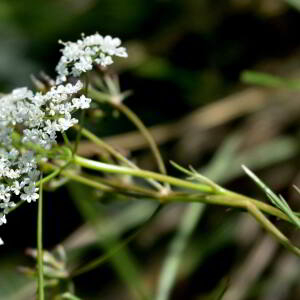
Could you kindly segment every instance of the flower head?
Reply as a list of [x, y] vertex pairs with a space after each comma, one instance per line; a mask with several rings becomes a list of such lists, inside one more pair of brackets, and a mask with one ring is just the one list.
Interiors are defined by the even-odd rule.
[[127, 57], [127, 53], [126, 48], [120, 46], [122, 41], [118, 38], [113, 38], [109, 35], [104, 37], [98, 33], [85, 37], [84, 35], [76, 42], [59, 42], [65, 46], [61, 51], [62, 52], [62, 56], [56, 68], [58, 74], [57, 83], [60, 83], [66, 81], [68, 76], [79, 77], [83, 73], [93, 69], [93, 64], [97, 64], [105, 67], [113, 63], [113, 56], [123, 57]]
[[79, 109], [85, 109], [89, 108], [91, 100], [85, 96], [77, 96], [83, 87], [82, 82], [78, 81], [74, 84], [68, 83], [64, 85], [53, 86], [47, 93], [35, 93], [26, 88], [19, 88], [0, 98], [0, 225], [6, 224], [6, 215], [15, 204], [12, 195], [19, 195], [21, 200], [29, 202], [36, 201], [39, 196], [37, 190], [36, 183], [39, 177], [37, 156], [33, 150], [17, 149], [13, 141], [13, 134], [17, 133], [20, 137], [20, 141], [26, 145], [39, 145], [44, 149], [50, 149], [56, 142], [57, 132], [64, 132], [79, 121], [72, 117], [72, 113]]
[[[37, 183], [40, 173], [38, 169], [39, 159], [47, 161], [47, 153], [56, 143], [57, 133], [66, 131], [79, 121], [71, 115], [79, 109], [88, 109], [92, 100], [81, 94], [83, 83], [79, 80], [74, 84], [66, 82], [68, 76], [78, 77], [83, 73], [92, 69], [95, 63], [105, 67], [113, 63], [112, 56], [127, 57], [127, 53], [125, 47], [120, 47], [121, 43], [120, 39], [109, 36], [104, 37], [97, 33], [90, 36], [84, 37], [76, 42], [69, 42], [63, 43], [62, 56], [56, 68], [58, 74], [56, 82], [47, 92], [39, 92], [35, 93], [26, 87], [17, 88], [10, 93], [0, 97], [0, 225], [7, 223], [6, 216], [11, 208], [15, 207], [14, 197], [19, 196], [21, 200], [31, 203], [39, 198]], [[44, 150], [37, 156], [34, 150], [36, 146]], [[4, 243], [0, 237], [0, 246]]]

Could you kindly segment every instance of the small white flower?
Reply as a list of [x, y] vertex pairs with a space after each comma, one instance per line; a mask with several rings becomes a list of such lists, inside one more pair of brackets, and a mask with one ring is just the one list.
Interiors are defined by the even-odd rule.
[[0, 200], [2, 200], [4, 202], [9, 202], [9, 201], [11, 197], [10, 191], [10, 187], [6, 186], [3, 184], [1, 184], [0, 187]]
[[5, 214], [0, 214], [0, 226], [7, 223], [6, 217]]
[[41, 173], [37, 170], [35, 169], [29, 172], [28, 173], [28, 177], [29, 177], [31, 181], [37, 181]]
[[0, 246], [3, 245], [4, 245], [4, 243], [2, 239], [0, 237]]
[[103, 67], [105, 67], [113, 63], [113, 61], [111, 57], [111, 56], [106, 55], [103, 53], [101, 53], [98, 58], [95, 59], [95, 62]]
[[120, 46], [122, 41], [118, 38], [113, 38], [109, 35], [104, 37], [97, 33], [86, 37], [83, 35], [81, 39], [76, 42], [65, 42], [67, 43], [59, 42], [65, 46], [62, 50], [62, 56], [56, 67], [56, 70], [58, 74], [56, 82], [59, 83], [66, 81], [68, 76], [79, 77], [83, 73], [92, 69], [94, 63], [105, 67], [113, 63], [112, 56], [127, 57], [127, 53], [126, 48]]
[[23, 188], [24, 185], [21, 181], [21, 183], [18, 181], [14, 181], [12, 187], [11, 185], [11, 190], [15, 195], [19, 195], [22, 188]]
[[73, 117], [72, 119], [70, 114], [68, 114], [63, 118], [59, 118], [58, 121], [58, 127], [60, 130], [61, 131], [65, 131], [74, 125], [78, 123], [78, 120], [74, 118]]
[[81, 95], [81, 97], [79, 98], [74, 98], [72, 99], [73, 107], [76, 109], [86, 109], [90, 107], [91, 99], [86, 97], [87, 96]]
[[[91, 57], [87, 55], [86, 56], [82, 56], [79, 58], [79, 62], [75, 63], [74, 65], [75, 69], [74, 70], [76, 71], [85, 72], [92, 69], [92, 65], [93, 61]], [[72, 75], [76, 76], [78, 75], [74, 74]]]
[[7, 214], [9, 211], [9, 209], [14, 207], [17, 205], [12, 201], [8, 202], [0, 203], [0, 207], [3, 211], [4, 214]]
[[28, 185], [30, 186], [25, 186], [24, 189], [24, 193], [20, 195], [21, 200], [26, 201], [29, 203], [32, 201], [36, 201], [39, 197], [39, 195], [40, 194], [36, 193], [39, 189], [33, 184]]
[[125, 48], [123, 47], [119, 47], [121, 44], [121, 40], [118, 38], [112, 38], [111, 36], [108, 36], [104, 37], [103, 41], [100, 46], [100, 48], [103, 52], [108, 54], [112, 56], [113, 55], [124, 57], [127, 57], [127, 53]]

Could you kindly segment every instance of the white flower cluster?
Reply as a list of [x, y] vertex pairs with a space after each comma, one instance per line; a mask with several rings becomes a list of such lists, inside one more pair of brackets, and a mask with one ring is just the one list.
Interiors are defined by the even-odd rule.
[[12, 209], [15, 205], [11, 198], [13, 194], [20, 195], [20, 198], [28, 202], [35, 201], [38, 197], [37, 193], [38, 189], [35, 187], [35, 183], [38, 179], [40, 174], [38, 170], [34, 152], [28, 151], [21, 153], [10, 143], [7, 143], [5, 148], [0, 148], [0, 179], [1, 177], [0, 186], [0, 225], [5, 224], [6, 222], [6, 215], [11, 207]]
[[112, 56], [127, 57], [127, 52], [124, 47], [120, 47], [122, 41], [118, 38], [113, 38], [109, 35], [104, 37], [97, 33], [86, 37], [83, 35], [81, 39], [76, 42], [60, 42], [65, 46], [62, 50], [62, 56], [56, 68], [58, 74], [57, 81], [59, 83], [66, 81], [68, 76], [71, 75], [75, 77], [79, 77], [83, 73], [92, 69], [94, 64], [105, 67], [113, 63]]
[[37, 163], [34, 152], [29, 150], [23, 150], [22, 152], [15, 147], [13, 140], [13, 134], [17, 132], [21, 137], [22, 144], [32, 143], [41, 146], [45, 149], [50, 149], [52, 145], [56, 143], [57, 132], [64, 132], [79, 121], [70, 115], [78, 109], [85, 109], [89, 107], [91, 100], [83, 95], [79, 97], [72, 97], [82, 89], [83, 85], [79, 80], [75, 85], [70, 84], [54, 86], [45, 94], [39, 92], [35, 94], [26, 88], [20, 88], [13, 90], [11, 94], [6, 95], [0, 98], [0, 225], [6, 224], [6, 215], [10, 208], [14, 207], [15, 203], [11, 199], [13, 194], [20, 195], [20, 199], [28, 202], [35, 201], [39, 197], [36, 183], [39, 177], [39, 172], [37, 169]]
[[78, 98], [71, 97], [82, 89], [83, 85], [79, 80], [74, 86], [70, 83], [63, 85], [53, 86], [47, 93], [43, 94], [39, 92], [35, 94], [26, 88], [19, 88], [14, 90], [11, 94], [4, 96], [0, 99], [0, 143], [2, 147], [7, 147], [7, 143], [11, 142], [10, 134], [13, 127], [22, 127], [22, 142], [25, 143], [31, 142], [37, 144], [49, 150], [56, 140], [56, 132], [64, 132], [79, 121], [70, 115], [78, 109], [85, 109], [89, 107], [91, 100], [83, 95]]
[[[75, 43], [70, 42], [64, 43], [65, 47], [62, 51], [62, 56], [56, 68], [58, 74], [55, 86], [45, 93], [39, 92], [35, 93], [25, 87], [13, 90], [10, 94], [0, 97], [0, 225], [7, 223], [6, 216], [10, 209], [16, 205], [12, 199], [13, 195], [19, 195], [21, 200], [29, 202], [38, 200], [39, 196], [36, 184], [40, 176], [38, 169], [38, 164], [35, 153], [27, 147], [20, 147], [20, 142], [22, 146], [37, 145], [48, 151], [56, 142], [57, 132], [64, 132], [79, 121], [71, 116], [76, 110], [89, 108], [91, 100], [83, 95], [76, 97], [84, 86], [79, 79], [76, 84], [66, 83], [68, 76], [79, 77], [81, 73], [91, 70], [94, 64], [106, 66], [112, 63], [112, 56], [127, 57], [126, 48], [120, 47], [121, 41], [117, 38], [103, 37], [97, 33], [95, 35], [84, 37]], [[0, 237], [0, 246], [4, 243]], [[15, 135], [21, 136], [16, 141]]]

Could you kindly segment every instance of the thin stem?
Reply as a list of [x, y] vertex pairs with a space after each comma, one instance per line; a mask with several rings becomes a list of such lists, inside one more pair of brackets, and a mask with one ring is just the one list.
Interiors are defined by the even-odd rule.
[[136, 126], [147, 140], [155, 158], [157, 162], [158, 166], [159, 169], [162, 174], [166, 174], [166, 168], [165, 166], [159, 150], [155, 141], [149, 131], [143, 123], [134, 112], [127, 107], [127, 106], [122, 103], [114, 104], [113, 102], [113, 106], [127, 116]]
[[[153, 178], [164, 182], [165, 181], [175, 186], [197, 191], [204, 194], [185, 194], [179, 195], [173, 192], [165, 195], [154, 193], [149, 197], [158, 200], [162, 203], [183, 202], [195, 202], [240, 208], [244, 208], [241, 204], [241, 200], [245, 201], [246, 200], [251, 202], [260, 210], [268, 214], [286, 221], [290, 221], [288, 217], [278, 209], [268, 204], [240, 194], [224, 189], [222, 190], [222, 194], [215, 194], [215, 193], [210, 186], [192, 182], [148, 171], [138, 170], [97, 162], [80, 157], [76, 155], [74, 158], [77, 164], [87, 168], [105, 172], [131, 175], [143, 178]], [[70, 179], [95, 188], [105, 192], [114, 192], [115, 188], [109, 186], [79, 175], [75, 173], [53, 165], [48, 163], [42, 165], [55, 171], [36, 184], [44, 183], [56, 176], [56, 175], [61, 174]], [[10, 209], [9, 213], [24, 203], [24, 201], [19, 201], [15, 207]], [[206, 193], [214, 193], [214, 194], [205, 194]]]
[[95, 188], [101, 190], [105, 192], [110, 192], [114, 191], [114, 189], [106, 185], [87, 178], [79, 175], [71, 171], [65, 170], [58, 167], [52, 164], [48, 163], [44, 163], [43, 166], [49, 168], [56, 171], [49, 175], [51, 175], [56, 172], [57, 172], [66, 177], [70, 179], [81, 183]]
[[[98, 137], [94, 134], [88, 130], [82, 127], [81, 132], [83, 136], [84, 136], [96, 144], [104, 149], [112, 155], [117, 159], [122, 162], [126, 165], [130, 167], [135, 169], [139, 169], [137, 166], [125, 157], [111, 146]], [[159, 183], [152, 179], [147, 179], [156, 189], [161, 190], [163, 189], [163, 186]], [[79, 130], [79, 125], [78, 127], [77, 125], [73, 127], [77, 130]]]
[[[123, 113], [139, 130], [145, 138], [149, 144], [151, 150], [157, 162], [158, 167], [161, 173], [163, 174], [167, 174], [165, 166], [159, 150], [156, 143], [154, 139], [147, 128], [135, 113], [131, 110], [125, 105], [120, 102], [117, 103], [113, 101], [109, 101], [110, 104], [116, 109]], [[94, 89], [93, 88], [89, 88], [89, 94], [92, 98], [96, 100], [96, 101], [103, 102], [103, 98], [102, 96], [98, 96], [98, 92]], [[168, 185], [165, 187], [169, 187]]]
[[119, 243], [109, 251], [103, 255], [97, 258], [84, 266], [83, 267], [76, 270], [71, 274], [71, 278], [73, 278], [94, 269], [105, 262], [106, 261], [114, 255], [121, 249], [128, 244], [140, 234], [154, 218], [160, 211], [163, 205], [159, 205], [151, 214], [151, 216], [147, 219], [145, 223], [124, 240]]
[[211, 204], [225, 206], [240, 208], [244, 209], [244, 206], [240, 204], [244, 201], [248, 201], [253, 203], [257, 208], [263, 212], [281, 219], [285, 221], [289, 221], [288, 217], [278, 209], [270, 205], [252, 198], [247, 197], [242, 195], [227, 191], [228, 194], [220, 195], [196, 195], [188, 196], [188, 195], [184, 198], [172, 199], [172, 201], [177, 201], [194, 202], [196, 201], [208, 204]]
[[119, 251], [137, 236], [140, 231], [138, 231], [136, 232], [128, 237], [128, 238], [124, 240], [113, 248], [110, 251], [96, 259], [90, 262], [81, 268], [75, 271], [73, 272], [75, 273], [71, 274], [71, 278], [73, 278], [90, 271], [102, 264], [114, 255]]
[[184, 180], [175, 178], [170, 176], [157, 173], [149, 171], [138, 169], [133, 169], [126, 167], [113, 165], [92, 160], [88, 159], [75, 155], [74, 158], [74, 163], [86, 168], [104, 172], [109, 173], [114, 173], [128, 175], [136, 176], [142, 178], [150, 178], [174, 185], [207, 193], [213, 192], [212, 187], [202, 184], [197, 184]]
[[103, 178], [101, 176], [101, 178], [93, 176], [93, 177], [84, 175], [86, 176], [83, 177], [88, 178], [89, 178], [96, 181], [108, 186], [112, 187], [116, 191], [118, 191], [122, 193], [133, 195], [145, 196], [153, 198], [160, 198], [161, 194], [158, 192], [146, 188], [131, 184], [125, 183], [123, 183], [119, 181]]
[[37, 247], [38, 253], [37, 257], [38, 263], [38, 299], [40, 300], [44, 300], [44, 289], [43, 258], [43, 223], [42, 225], [43, 219], [43, 185], [41, 182], [40, 187], [39, 198], [38, 202], [38, 206], [37, 227]]
[[274, 238], [278, 240], [281, 244], [294, 253], [298, 256], [300, 256], [300, 249], [293, 245], [289, 240], [281, 231], [277, 229], [277, 227], [272, 224], [261, 212], [254, 204], [248, 201], [246, 205], [247, 208], [249, 212], [266, 230], [272, 234]]
[[114, 189], [110, 187], [95, 181], [82, 176], [78, 175], [73, 172], [65, 171], [64, 172], [63, 170], [62, 175], [70, 179], [81, 183], [95, 188], [104, 192], [113, 192], [114, 190]]
[[286, 221], [290, 221], [286, 215], [276, 208], [263, 202], [250, 198], [222, 188], [222, 193], [217, 194], [211, 187], [206, 185], [187, 181], [149, 171], [139, 170], [132, 169], [103, 163], [90, 160], [76, 155], [74, 158], [74, 162], [86, 168], [109, 173], [125, 174], [145, 178], [153, 178], [163, 182], [167, 182], [172, 185], [204, 193], [204, 194], [185, 195], [177, 197], [171, 194], [160, 198], [161, 201], [165, 203], [176, 202], [199, 202], [232, 207], [245, 208], [241, 203], [246, 200], [251, 202], [259, 209], [264, 212]]
[[70, 146], [70, 142], [67, 136], [66, 132], [62, 132], [62, 136], [66, 145], [69, 146]]
[[160, 199], [163, 197], [160, 193], [144, 188], [137, 186], [126, 184], [124, 184], [114, 181], [107, 180], [103, 178], [96, 178], [89, 176], [76, 174], [75, 172], [66, 170], [65, 171], [61, 170], [56, 166], [49, 163], [45, 163], [44, 166], [53, 169], [57, 169], [52, 173], [58, 172], [62, 175], [70, 179], [81, 183], [105, 192], [114, 192], [118, 191], [123, 194], [137, 195], [149, 197], [155, 199]]
[[85, 114], [85, 110], [82, 110], [80, 116], [79, 125], [79, 129], [77, 133], [75, 143], [74, 148], [72, 152], [73, 152], [73, 155], [76, 154], [80, 140], [81, 139], [82, 127], [84, 120]]
[[58, 174], [59, 176], [59, 174], [63, 168], [58, 168], [50, 174], [44, 178], [40, 180], [36, 183], [36, 186], [41, 186], [41, 185], [46, 183], [57, 176]]

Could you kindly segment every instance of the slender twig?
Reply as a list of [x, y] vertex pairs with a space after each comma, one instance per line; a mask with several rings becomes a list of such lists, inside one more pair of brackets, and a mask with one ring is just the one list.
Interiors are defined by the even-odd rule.
[[113, 102], [113, 106], [127, 116], [136, 126], [144, 136], [148, 142], [150, 147], [157, 162], [158, 166], [159, 169], [162, 174], [166, 174], [166, 168], [165, 166], [159, 150], [156, 143], [154, 139], [146, 127], [143, 123], [133, 111], [128, 107], [122, 103], [114, 104]]
[[[145, 138], [149, 144], [151, 150], [157, 162], [158, 166], [159, 169], [162, 174], [167, 174], [165, 166], [159, 150], [155, 141], [151, 134], [147, 128], [135, 113], [131, 110], [125, 105], [121, 103], [121, 101], [116, 102], [114, 101], [108, 101], [114, 108], [121, 112], [138, 128], [141, 133]], [[103, 100], [102, 93], [99, 97], [98, 91], [90, 87], [89, 86], [88, 94], [95, 100], [103, 103]], [[168, 184], [166, 187], [168, 188]]]
[[[177, 186], [200, 192], [200, 194], [176, 196], [175, 197], [170, 194], [168, 194], [160, 198], [162, 203], [181, 201], [188, 202], [196, 202], [220, 205], [239, 208], [247, 210], [252, 216], [284, 246], [296, 254], [300, 256], [300, 250], [296, 247], [265, 217], [261, 211], [280, 218], [287, 221], [290, 221], [288, 217], [278, 209], [270, 205], [225, 189], [217, 191], [210, 186], [203, 184], [198, 184], [184, 180], [165, 175], [143, 170], [138, 170], [125, 167], [117, 166], [91, 160], [75, 155], [74, 156], [74, 162], [79, 165], [86, 168], [108, 173], [125, 174], [131, 175], [143, 178], [151, 178]], [[114, 189], [102, 184], [67, 171], [62, 171], [64, 176], [105, 191], [113, 191]]]
[[75, 144], [72, 152], [74, 153], [72, 154], [76, 154], [79, 143], [81, 138], [82, 130], [83, 127], [82, 126], [84, 121], [85, 115], [85, 110], [82, 110], [80, 115], [79, 126], [79, 131], [78, 129], [75, 141]]
[[[135, 169], [139, 169], [136, 165], [125, 157], [111, 146], [98, 137], [94, 134], [88, 130], [84, 128], [81, 129], [81, 134], [100, 147], [104, 149], [109, 153], [114, 156], [114, 157], [128, 166]], [[149, 183], [153, 185], [156, 189], [161, 190], [162, 190], [163, 186], [159, 183], [156, 181], [152, 179], [148, 179]], [[74, 126], [75, 130], [80, 130], [79, 126]]]
[[73, 278], [94, 269], [105, 262], [106, 261], [114, 255], [121, 249], [128, 244], [133, 240], [146, 228], [147, 224], [149, 224], [158, 213], [161, 209], [162, 207], [160, 204], [151, 214], [151, 215], [142, 226], [137, 229], [137, 230], [124, 240], [118, 244], [105, 254], [87, 264], [81, 268], [80, 268], [76, 270], [71, 274], [71, 278]]
[[114, 173], [128, 175], [136, 176], [142, 178], [150, 178], [174, 185], [192, 189], [197, 190], [203, 192], [208, 192], [208, 193], [213, 191], [211, 187], [204, 184], [194, 183], [185, 180], [179, 179], [169, 176], [149, 171], [138, 169], [134, 169], [126, 167], [113, 165], [91, 160], [75, 155], [74, 158], [74, 163], [87, 168], [108, 173]]
[[296, 227], [300, 228], [300, 221], [296, 214], [295, 214], [289, 206], [285, 199], [280, 195], [276, 195], [264, 182], [249, 169], [245, 166], [243, 164], [242, 167], [248, 176], [264, 191], [266, 195], [273, 205], [279, 209], [289, 217], [291, 221]]
[[67, 132], [62, 132], [62, 136], [66, 145], [69, 146], [70, 146], [70, 142], [68, 137], [66, 133]]
[[131, 235], [113, 248], [105, 254], [88, 263], [81, 268], [73, 272], [73, 274], [71, 274], [71, 278], [73, 278], [90, 271], [102, 264], [118, 252], [126, 245], [132, 241], [138, 235], [140, 231], [138, 231], [134, 233], [136, 234]]
[[[119, 192], [125, 195], [131, 195], [149, 197], [153, 199], [158, 199], [156, 200], [164, 199], [165, 195], [161, 195], [161, 193], [141, 187], [130, 184], [123, 184], [114, 180], [104, 179], [106, 178], [100, 178], [80, 173], [70, 170], [62, 170], [58, 167], [53, 164], [49, 163], [44, 163], [43, 166], [51, 169], [56, 171], [51, 174], [59, 172], [63, 176], [74, 181], [93, 187], [104, 192]], [[178, 193], [172, 192], [172, 195], [181, 195]]]
[[[85, 178], [89, 178], [96, 181], [108, 186], [112, 187], [116, 191], [118, 191], [125, 194], [129, 194], [139, 196], [145, 196], [158, 199], [162, 197], [163, 197], [160, 192], [155, 191], [136, 185], [128, 183], [124, 183], [118, 180], [114, 180], [110, 178], [103, 178], [98, 176], [94, 176], [84, 175]], [[173, 194], [175, 194], [174, 191]]]
[[104, 192], [113, 192], [114, 190], [114, 189], [106, 185], [95, 181], [85, 177], [79, 175], [74, 172], [70, 171], [62, 171], [62, 175], [74, 181], [80, 182], [81, 183], [95, 188]]
[[43, 213], [43, 185], [41, 182], [40, 187], [38, 205], [37, 227], [37, 249], [38, 253], [37, 257], [38, 265], [38, 300], [44, 300], [44, 284], [43, 263]]
[[276, 239], [284, 246], [289, 250], [296, 254], [296, 255], [300, 256], [300, 249], [294, 246], [284, 234], [266, 218], [256, 206], [252, 203], [248, 201], [244, 203], [245, 207], [246, 208], [247, 208], [249, 212], [266, 230], [273, 235], [274, 238]]
[[202, 194], [188, 194], [181, 196], [167, 195], [162, 198], [162, 201], [166, 203], [175, 202], [201, 202], [211, 204], [227, 206], [245, 208], [240, 206], [241, 201], [252, 201], [257, 208], [264, 212], [282, 219], [283, 220], [288, 221], [289, 220], [286, 215], [276, 208], [263, 202], [251, 198], [225, 189], [223, 189], [221, 194], [216, 194], [214, 190], [211, 187], [204, 184], [196, 183], [149, 171], [141, 170], [136, 170], [124, 167], [117, 166], [94, 161], [75, 155], [74, 159], [77, 164], [87, 168], [108, 173], [127, 174], [143, 178], [153, 178], [163, 182], [167, 182], [172, 185], [200, 192]]

